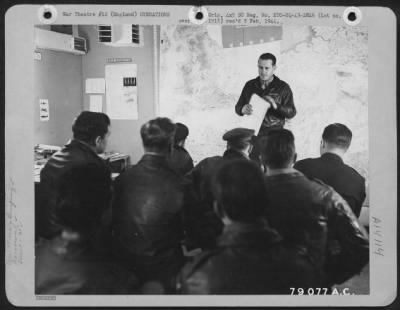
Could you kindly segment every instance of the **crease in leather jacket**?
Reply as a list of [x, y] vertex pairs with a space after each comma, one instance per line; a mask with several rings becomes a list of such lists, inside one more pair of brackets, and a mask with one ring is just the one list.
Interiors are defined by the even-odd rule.
[[273, 228], [277, 229], [289, 244], [306, 246], [315, 263], [323, 268], [326, 278], [324, 287], [330, 287], [334, 284], [342, 283], [362, 270], [369, 260], [369, 243], [368, 236], [365, 230], [360, 224], [346, 201], [330, 187], [319, 180], [309, 178], [298, 171], [290, 173], [280, 174], [266, 177], [266, 183], [270, 202], [266, 211], [266, 217]]
[[247, 81], [244, 87], [235, 108], [236, 113], [241, 116], [243, 115], [242, 110], [243, 106], [249, 103], [253, 94], [256, 94], [263, 98], [270, 96], [274, 99], [277, 105], [277, 109], [276, 110], [271, 107], [267, 112], [264, 118], [261, 126], [260, 133], [271, 128], [282, 128], [285, 123], [285, 119], [292, 119], [296, 114], [296, 109], [294, 103], [292, 92], [288, 84], [274, 75], [272, 82], [264, 89], [261, 86], [260, 77]]
[[309, 259], [307, 252], [302, 249], [285, 247], [279, 234], [261, 221], [257, 223], [235, 223], [225, 226], [223, 234], [219, 238], [217, 248], [201, 254], [183, 268], [178, 278], [177, 289], [182, 294], [290, 294], [290, 287], [304, 288], [321, 287], [322, 280], [320, 271]]
[[50, 239], [57, 235], [61, 230], [54, 213], [56, 196], [56, 187], [58, 178], [65, 172], [75, 166], [87, 163], [90, 164], [97, 164], [103, 168], [107, 166], [106, 162], [101, 158], [86, 144], [76, 139], [73, 139], [68, 143], [59, 151], [54, 154], [48, 161], [41, 172], [39, 190], [36, 207], [36, 224], [38, 236], [48, 239]]

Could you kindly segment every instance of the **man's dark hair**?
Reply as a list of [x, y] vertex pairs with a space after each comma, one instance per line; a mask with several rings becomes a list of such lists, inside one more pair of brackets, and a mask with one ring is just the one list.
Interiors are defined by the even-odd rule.
[[252, 139], [245, 139], [241, 140], [230, 141], [227, 143], [227, 147], [230, 148], [241, 151], [245, 150], [248, 146], [252, 144]]
[[336, 146], [340, 148], [346, 149], [350, 146], [352, 138], [352, 133], [350, 129], [346, 126], [342, 124], [338, 123], [334, 123], [327, 126], [324, 130], [322, 136], [323, 140]]
[[276, 65], [276, 58], [273, 54], [269, 53], [265, 53], [261, 55], [260, 54], [259, 60], [271, 60], [273, 65]]
[[79, 114], [79, 115], [74, 121], [72, 126], [73, 136], [75, 139], [80, 140], [92, 145], [94, 144], [96, 138], [100, 136], [102, 138], [107, 134], [110, 123], [110, 119], [106, 114], [98, 112], [84, 111]]
[[173, 143], [175, 133], [176, 125], [168, 118], [164, 118], [160, 117], [149, 121], [142, 126], [140, 132], [144, 148], [149, 151], [160, 152], [167, 151]]
[[175, 145], [179, 144], [182, 141], [186, 139], [189, 134], [189, 130], [187, 126], [183, 124], [178, 122], [177, 124], [176, 122], [176, 129], [174, 141]]
[[112, 182], [109, 170], [104, 166], [93, 163], [87, 163], [74, 166], [69, 169], [61, 175], [56, 185], [56, 204], [55, 215], [57, 223], [63, 227], [72, 229], [78, 231], [88, 231], [97, 226], [106, 209], [108, 208], [111, 201], [112, 189], [111, 190]]
[[261, 154], [262, 160], [266, 166], [277, 169], [286, 168], [290, 163], [294, 161], [295, 153], [295, 148], [294, 137], [291, 131], [284, 129], [278, 129], [276, 130], [271, 130], [261, 141]]
[[263, 175], [259, 167], [254, 163], [250, 161], [236, 160], [232, 160], [224, 164], [218, 171], [213, 181], [213, 191], [214, 197], [217, 202], [218, 206], [231, 220], [239, 222], [252, 222], [262, 217], [266, 205], [267, 199], [266, 189]]

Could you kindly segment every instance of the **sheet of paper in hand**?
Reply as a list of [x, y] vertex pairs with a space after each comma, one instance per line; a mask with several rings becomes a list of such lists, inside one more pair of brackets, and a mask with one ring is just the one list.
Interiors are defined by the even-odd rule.
[[[8, 9], [5, 18], [5, 233], [6, 292], [8, 300], [14, 305], [40, 307], [101, 305], [105, 307], [120, 306], [304, 306], [385, 306], [396, 297], [397, 161], [396, 142], [396, 17], [390, 9], [381, 7], [228, 5], [197, 7], [181, 5], [17, 5]], [[361, 213], [357, 221], [351, 209], [327, 220], [343, 252], [335, 253], [329, 271], [312, 264], [313, 260], [293, 250], [295, 257], [256, 241], [265, 239], [260, 234], [245, 243], [246, 234], [228, 242], [255, 246], [229, 261], [214, 255], [223, 255], [225, 247], [208, 255], [193, 257], [198, 263], [169, 272], [172, 279], [180, 278], [175, 290], [164, 282], [165, 270], [142, 270], [136, 261], [147, 243], [130, 228], [145, 226], [129, 220], [154, 216], [121, 216], [129, 226], [119, 234], [120, 244], [129, 247], [124, 253], [137, 253], [130, 268], [106, 257], [94, 261], [80, 243], [68, 248], [74, 235], [99, 245], [84, 235], [95, 220], [87, 221], [81, 207], [59, 209], [79, 201], [96, 201], [96, 207], [109, 210], [108, 201], [126, 201], [113, 196], [106, 182], [82, 181], [86, 174], [69, 182], [52, 179], [68, 163], [74, 166], [74, 158], [89, 158], [99, 163], [93, 151], [112, 151], [129, 155], [131, 164], [136, 165], [144, 154], [141, 129], [148, 120], [167, 116], [172, 122], [185, 124], [190, 130], [184, 146], [195, 162], [225, 153], [228, 144], [222, 138], [226, 131], [238, 127], [254, 128], [258, 133], [260, 126], [271, 127], [278, 125], [293, 132], [297, 160], [319, 158], [323, 131], [329, 126], [351, 129], [351, 142], [334, 162], [347, 167], [360, 183]], [[150, 242], [161, 247], [147, 252], [164, 253], [164, 246], [174, 245], [156, 260], [155, 266], [176, 266], [184, 254], [178, 252], [184, 234], [170, 235], [189, 225], [180, 222], [178, 230], [162, 222], [148, 225], [156, 228], [150, 234], [161, 238]], [[167, 196], [182, 189], [160, 191], [159, 187], [167, 182], [156, 182], [157, 186], [150, 186], [136, 195], [150, 195], [137, 200], [167, 202], [172, 211], [162, 218], [186, 219], [178, 214], [182, 208]], [[108, 114], [112, 126], [105, 125], [105, 117], [100, 117], [104, 135], [97, 121], [84, 121], [78, 126], [71, 126], [82, 112], [90, 109]], [[279, 198], [293, 199], [293, 207], [298, 206], [299, 193], [287, 191], [282, 185]], [[271, 96], [279, 107], [267, 121], [263, 119], [270, 105], [262, 97]], [[158, 282], [127, 281], [150, 271], [157, 275]], [[282, 235], [288, 232], [309, 234], [307, 224], [278, 230]], [[59, 228], [64, 234], [47, 231], [53, 217], [64, 222]], [[39, 144], [61, 148], [57, 156], [34, 148]], [[40, 103], [43, 99], [49, 102], [51, 116], [44, 121]], [[240, 116], [239, 108], [249, 102], [253, 107], [252, 116]], [[166, 194], [165, 199], [153, 199], [158, 191]], [[53, 195], [68, 195], [57, 199], [42, 202]], [[83, 172], [71, 170], [63, 179]], [[56, 190], [49, 185], [64, 184], [63, 190]], [[296, 218], [284, 223], [305, 224]], [[318, 235], [310, 240], [323, 240], [326, 235]], [[331, 278], [321, 279], [318, 275], [328, 273]], [[75, 136], [69, 147], [62, 147]], [[113, 223], [114, 232], [122, 227]], [[306, 208], [316, 211], [318, 204]], [[164, 296], [163, 293], [174, 292], [179, 294]], [[84, 87], [88, 79], [93, 87]], [[233, 193], [249, 194], [241, 189]], [[363, 233], [363, 225], [369, 232], [369, 236]], [[110, 238], [103, 238], [107, 248]], [[272, 264], [261, 264], [265, 258]], [[177, 253], [171, 261], [169, 253]], [[344, 189], [353, 190], [353, 183]], [[311, 222], [320, 216], [308, 217]], [[82, 208], [94, 205], [82, 203]], [[146, 260], [141, 266], [151, 266]], [[203, 264], [202, 258], [211, 259]], [[191, 294], [202, 293], [198, 298]]]
[[271, 105], [270, 103], [256, 94], [253, 94], [249, 102], [252, 107], [252, 115], [244, 115], [240, 118], [239, 127], [251, 129], [255, 130], [255, 135], [257, 135], [260, 129], [264, 117]]

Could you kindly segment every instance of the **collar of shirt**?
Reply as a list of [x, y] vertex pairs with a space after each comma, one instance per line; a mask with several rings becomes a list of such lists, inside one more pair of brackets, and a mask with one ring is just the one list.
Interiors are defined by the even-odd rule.
[[76, 139], [72, 138], [74, 139], [69, 140], [66, 145], [78, 145], [82, 146], [87, 149], [91, 152], [97, 156], [99, 156], [99, 155], [95, 150], [93, 146], [81, 140]]
[[262, 81], [259, 76], [258, 79], [258, 84], [260, 88], [264, 90], [265, 89], [271, 85], [273, 84], [273, 83], [276, 79], [275, 75], [273, 75], [272, 79], [269, 81]]
[[323, 154], [322, 153], [321, 158], [323, 158], [327, 160], [333, 160], [338, 161], [343, 163], [343, 159], [338, 155], [333, 153], [327, 152]]
[[154, 156], [159, 157], [163, 157], [164, 159], [165, 155], [166, 154], [159, 153], [157, 152], [145, 151], [144, 155]]

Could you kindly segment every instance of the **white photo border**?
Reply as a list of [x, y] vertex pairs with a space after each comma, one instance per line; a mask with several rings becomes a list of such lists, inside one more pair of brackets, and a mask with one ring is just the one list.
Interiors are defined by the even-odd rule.
[[[397, 292], [397, 144], [396, 117], [396, 17], [391, 9], [380, 7], [360, 7], [363, 19], [359, 25], [368, 27], [369, 80], [368, 95], [369, 106], [370, 210], [370, 295], [332, 296], [255, 296], [191, 296], [173, 295], [151, 296], [125, 295], [101, 296], [61, 295], [38, 298], [34, 293], [34, 193], [32, 177], [33, 158], [32, 154], [33, 146], [33, 34], [34, 25], [40, 23], [38, 16], [39, 5], [16, 5], [7, 11], [5, 19], [5, 158], [6, 258], [11, 257], [6, 263], [6, 290], [8, 301], [17, 306], [184, 306], [369, 306], [382, 306], [390, 304], [396, 296]], [[58, 12], [56, 24], [108, 24], [129, 23], [154, 25], [163, 23], [178, 24], [180, 19], [186, 19], [190, 6], [72, 5], [55, 5]], [[169, 17], [134, 17], [130, 16], [106, 17], [64, 16], [63, 11], [103, 11], [170, 12]], [[285, 12], [316, 12], [320, 11], [335, 12], [341, 16], [346, 7], [302, 7], [256, 6], [257, 12], [263, 8], [273, 11], [285, 9]], [[345, 24], [342, 19], [317, 20], [307, 19], [296, 20], [284, 19], [283, 23], [311, 23], [315, 25], [337, 26]], [[251, 11], [256, 8], [249, 6], [207, 6], [208, 12], [231, 12]], [[11, 245], [17, 243], [18, 253], [10, 253]], [[382, 253], [378, 252], [378, 246], [374, 240], [380, 237]], [[17, 222], [9, 222], [9, 215]]]

